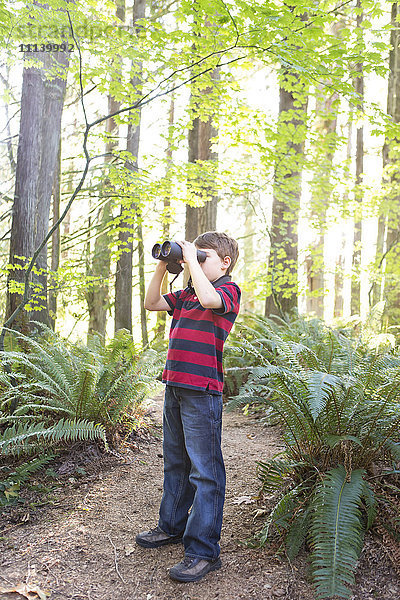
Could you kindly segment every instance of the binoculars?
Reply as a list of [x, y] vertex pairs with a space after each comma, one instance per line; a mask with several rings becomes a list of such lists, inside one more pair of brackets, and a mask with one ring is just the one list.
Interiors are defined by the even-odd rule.
[[[167, 240], [162, 243], [156, 243], [152, 249], [152, 254], [153, 258], [167, 262], [167, 270], [171, 273], [178, 274], [184, 269], [178, 261], [183, 260], [182, 248], [175, 242]], [[207, 256], [205, 252], [197, 249], [197, 258], [198, 262], [204, 262]]]

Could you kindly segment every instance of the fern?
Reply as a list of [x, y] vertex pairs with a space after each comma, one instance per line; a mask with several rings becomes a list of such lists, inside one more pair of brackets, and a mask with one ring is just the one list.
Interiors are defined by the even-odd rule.
[[335, 389], [341, 389], [343, 385], [342, 380], [338, 377], [331, 374], [318, 371], [313, 371], [306, 375], [306, 379], [308, 391], [307, 399], [313, 420], [315, 421], [322, 412], [334, 392], [335, 394]]
[[25, 423], [16, 424], [6, 429], [0, 436], [0, 453], [4, 455], [11, 455], [18, 456], [32, 452], [43, 446], [43, 442], [50, 444], [55, 444], [61, 441], [65, 442], [79, 440], [87, 440], [102, 439], [106, 447], [108, 447], [104, 427], [85, 420], [67, 420], [61, 419], [56, 424], [49, 426], [42, 422], [37, 424]]
[[306, 540], [309, 533], [309, 529], [311, 521], [311, 510], [308, 506], [305, 508], [300, 508], [294, 516], [289, 526], [285, 539], [286, 554], [290, 560], [293, 560], [298, 554]]
[[4, 467], [0, 469], [4, 474], [0, 481], [0, 506], [6, 506], [15, 502], [18, 497], [21, 484], [27, 481], [32, 474], [40, 470], [55, 458], [56, 454], [47, 454], [46, 456], [42, 456], [20, 464], [11, 471], [10, 467]]
[[335, 596], [342, 598], [349, 598], [351, 594], [349, 587], [354, 581], [354, 572], [362, 545], [362, 530], [360, 504], [364, 489], [363, 470], [356, 470], [351, 473], [351, 480], [347, 482], [347, 475], [344, 467], [341, 465], [328, 472], [323, 482], [316, 490], [314, 504], [314, 512], [311, 529], [312, 537], [312, 554], [313, 574], [318, 598], [328, 598]]
[[48, 329], [43, 327], [44, 336], [39, 341], [17, 333], [17, 341], [24, 346], [26, 352], [3, 352], [0, 357], [3, 361], [13, 365], [13, 377], [17, 385], [8, 385], [3, 391], [0, 404], [4, 409], [12, 402], [17, 405], [15, 416], [21, 411], [26, 414], [27, 410], [32, 413], [32, 418], [41, 413], [43, 418], [58, 415], [63, 418], [68, 417], [77, 420], [82, 419], [100, 423], [107, 428], [112, 428], [123, 418], [124, 412], [138, 406], [149, 391], [157, 385], [155, 375], [159, 370], [162, 358], [160, 353], [149, 350], [142, 356], [138, 355], [130, 334], [120, 331], [108, 347], [103, 347], [96, 336], [92, 339], [89, 346], [70, 345]]
[[[348, 596], [365, 530], [372, 527], [384, 504], [375, 475], [376, 466], [384, 465], [386, 490], [397, 490], [395, 465], [400, 457], [400, 403], [400, 351], [381, 347], [372, 353], [368, 345], [358, 338], [352, 338], [349, 331], [333, 331], [317, 320], [297, 319], [287, 322], [251, 316], [247, 321], [250, 325], [241, 324], [229, 368], [246, 368], [247, 377], [236, 395], [229, 400], [228, 407], [246, 406], [260, 411], [281, 426], [285, 449], [269, 461], [257, 460], [257, 469], [262, 493], [280, 495], [274, 501], [259, 538], [259, 544], [267, 542], [273, 534], [284, 544], [289, 557], [295, 556], [303, 543], [306, 532], [313, 551], [313, 568], [319, 597]], [[362, 479], [362, 473], [369, 474], [375, 474], [370, 484]]]
[[296, 499], [301, 493], [303, 489], [302, 484], [285, 493], [281, 496], [268, 517], [262, 530], [258, 537], [260, 545], [264, 545], [269, 538], [270, 530], [273, 525], [275, 528], [287, 530], [288, 529], [290, 520], [294, 510], [294, 506], [296, 505]]
[[294, 463], [291, 461], [274, 458], [265, 462], [259, 461], [257, 463], [257, 473], [258, 477], [262, 482], [262, 486], [261, 491], [264, 493], [272, 493], [282, 488], [283, 485], [293, 473], [295, 468], [302, 463]]
[[363, 497], [366, 507], [367, 519], [366, 528], [367, 530], [371, 528], [376, 518], [377, 514], [378, 505], [376, 497], [370, 485], [364, 480]]

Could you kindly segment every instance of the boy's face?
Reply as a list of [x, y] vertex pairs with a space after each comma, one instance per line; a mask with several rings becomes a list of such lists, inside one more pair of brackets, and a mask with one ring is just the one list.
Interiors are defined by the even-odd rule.
[[203, 271], [209, 281], [212, 282], [216, 280], [225, 274], [231, 262], [231, 258], [227, 256], [222, 259], [220, 257], [214, 249], [209, 249], [201, 248], [202, 251], [206, 253], [207, 257], [205, 261], [199, 264]]

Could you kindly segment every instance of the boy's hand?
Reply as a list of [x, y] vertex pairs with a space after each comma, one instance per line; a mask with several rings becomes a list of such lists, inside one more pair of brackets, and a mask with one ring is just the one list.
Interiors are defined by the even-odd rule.
[[194, 262], [198, 263], [197, 262], [197, 249], [195, 245], [191, 242], [185, 241], [180, 241], [176, 242], [181, 246], [182, 249], [183, 259], [180, 263], [184, 262], [190, 264]]

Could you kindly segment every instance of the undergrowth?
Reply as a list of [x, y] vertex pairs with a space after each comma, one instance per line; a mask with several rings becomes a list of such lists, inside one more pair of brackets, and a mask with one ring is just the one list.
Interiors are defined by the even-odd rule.
[[39, 332], [31, 337], [10, 331], [7, 350], [0, 354], [0, 358], [3, 368], [0, 374], [0, 507], [18, 502], [20, 489], [28, 482], [32, 474], [46, 465], [64, 448], [73, 442], [81, 440], [98, 440], [107, 451], [113, 445], [114, 437], [123, 429], [127, 434], [139, 427], [143, 420], [142, 402], [158, 385], [156, 378], [163, 360], [162, 354], [150, 349], [140, 351], [127, 331], [121, 330], [109, 344], [103, 346], [97, 337], [93, 337], [89, 345], [71, 344], [48, 328], [40, 325]]
[[257, 536], [256, 544], [260, 546], [273, 541], [292, 560], [304, 546], [310, 550], [313, 578], [318, 598], [349, 598], [365, 532], [373, 527], [383, 529], [393, 544], [400, 548], [400, 352], [391, 339], [380, 338], [379, 343], [373, 344], [373, 336], [343, 328], [339, 331], [330, 328], [320, 321], [297, 318], [287, 322], [254, 315], [245, 317], [236, 328], [228, 353], [227, 388], [235, 392], [228, 405], [231, 409], [239, 407], [257, 411], [280, 426], [285, 448], [269, 461], [260, 456], [257, 465], [261, 483], [260, 496], [271, 507], [262, 530]]

